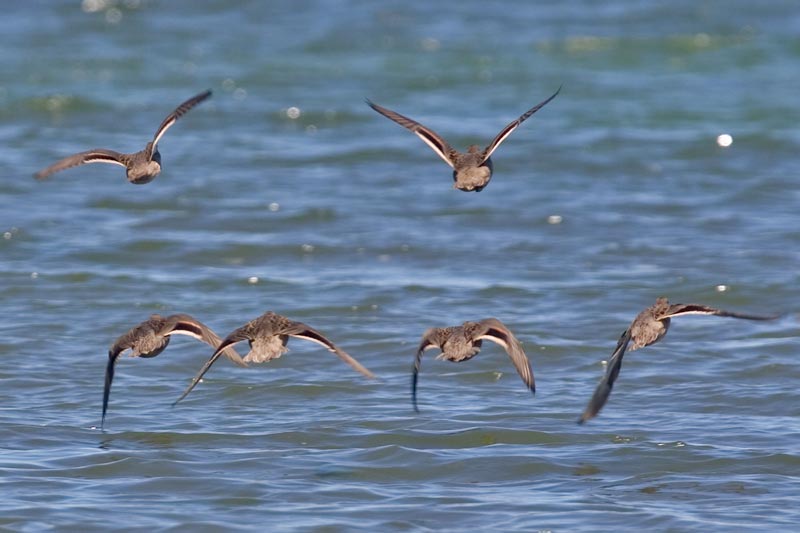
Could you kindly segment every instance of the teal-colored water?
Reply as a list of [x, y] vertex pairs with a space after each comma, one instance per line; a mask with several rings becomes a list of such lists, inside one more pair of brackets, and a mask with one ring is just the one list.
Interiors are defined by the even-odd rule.
[[[12, 530], [138, 530], [403, 531], [794, 530], [800, 519], [800, 403], [797, 329], [798, 273], [800, 11], [794, 2], [561, 2], [556, 5], [404, 2], [176, 2], [88, 0], [7, 5], [0, 20], [0, 271], [3, 317], [0, 327], [0, 528]], [[107, 349], [118, 336], [153, 313], [189, 312], [224, 335], [269, 309], [318, 328], [383, 379], [369, 383], [326, 350], [295, 338], [283, 358], [245, 370], [221, 360], [184, 402], [169, 407], [210, 354], [209, 347], [181, 336], [157, 359], [119, 359], [105, 432], [98, 429]], [[759, 323], [712, 317], [678, 317], [662, 342], [628, 355], [613, 395], [599, 417], [580, 427], [576, 423], [620, 335], [636, 314], [660, 296], [751, 313], [786, 313], [779, 321]], [[455, 365], [425, 353], [419, 387], [420, 414], [410, 408], [410, 374], [415, 351], [425, 329], [498, 316], [523, 342], [536, 374], [537, 396], [526, 391], [502, 349], [488, 341], [475, 359]], [[488, 143], [501, 128], [563, 84], [562, 94], [522, 125], [494, 154], [494, 179], [480, 194], [455, 191], [449, 168], [415, 136], [369, 109], [365, 97], [417, 119], [460, 147]], [[129, 185], [120, 166], [88, 164], [37, 183], [31, 174], [67, 154], [95, 147], [140, 151], [170, 109], [208, 87], [215, 95], [180, 120], [160, 142], [164, 172], [147, 186]], [[733, 137], [729, 147], [716, 144], [722, 133]]]

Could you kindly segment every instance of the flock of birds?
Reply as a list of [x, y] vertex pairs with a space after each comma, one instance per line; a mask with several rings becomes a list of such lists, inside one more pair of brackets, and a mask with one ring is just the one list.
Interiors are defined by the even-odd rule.
[[[326, 348], [367, 378], [375, 378], [374, 374], [317, 330], [305, 324], [269, 311], [236, 329], [222, 339], [203, 323], [187, 314], [164, 316], [154, 314], [119, 337], [109, 349], [104, 388], [101, 428], [105, 423], [116, 362], [125, 351], [132, 357], [153, 358], [164, 352], [173, 335], [187, 335], [210, 345], [214, 352], [173, 406], [187, 396], [222, 354], [237, 366], [266, 362], [279, 357], [287, 351], [286, 345], [290, 337], [311, 341]], [[479, 353], [484, 339], [504, 347], [526, 388], [535, 393], [534, 372], [521, 343], [501, 321], [494, 317], [476, 321], [468, 321], [458, 326], [428, 329], [423, 335], [415, 357], [412, 376], [412, 406], [418, 412], [417, 388], [422, 356], [428, 349], [439, 349], [438, 359], [457, 362], [469, 360]], [[710, 315], [751, 320], [772, 320], [779, 317], [736, 313], [698, 304], [672, 304], [662, 296], [651, 306], [639, 313], [620, 337], [603, 375], [578, 422], [582, 423], [596, 416], [606, 403], [621, 369], [622, 359], [629, 346], [634, 350], [654, 344], [667, 333], [672, 318], [689, 314]], [[560, 87], [555, 93], [526, 112], [502, 129], [487, 147], [469, 146], [466, 153], [459, 152], [433, 130], [405, 116], [367, 100], [371, 108], [414, 133], [453, 169], [454, 188], [468, 192], [479, 192], [490, 182], [493, 168], [491, 156], [501, 143], [524, 121], [555, 98], [560, 93]], [[135, 184], [150, 183], [161, 172], [161, 157], [157, 144], [166, 131], [191, 109], [211, 96], [212, 92], [207, 90], [183, 102], [165, 118], [143, 150], [129, 154], [106, 149], [94, 149], [67, 156], [35, 174], [36, 179], [44, 179], [57, 172], [87, 163], [109, 163], [125, 167], [128, 181]], [[233, 348], [235, 344], [247, 340], [250, 350], [244, 358]]]

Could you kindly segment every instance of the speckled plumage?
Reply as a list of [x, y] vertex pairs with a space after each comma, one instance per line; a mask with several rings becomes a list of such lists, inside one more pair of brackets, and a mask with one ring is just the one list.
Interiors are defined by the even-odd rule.
[[336, 346], [318, 331], [303, 323], [291, 320], [281, 315], [269, 311], [235, 330], [224, 339], [211, 357], [201, 369], [184, 392], [173, 404], [177, 404], [191, 392], [218, 358], [222, 350], [239, 342], [247, 340], [250, 346], [250, 351], [244, 358], [245, 362], [261, 363], [277, 358], [287, 351], [286, 345], [290, 337], [295, 337], [317, 343], [335, 354], [367, 378], [375, 378], [373, 374], [350, 355]]
[[469, 146], [467, 152], [463, 153], [456, 150], [442, 137], [432, 130], [405, 116], [367, 100], [367, 104], [374, 110], [409, 130], [418, 136], [442, 158], [453, 170], [454, 188], [468, 192], [472, 191], [479, 192], [486, 186], [492, 177], [493, 167], [490, 157], [497, 148], [520, 124], [553, 99], [560, 91], [560, 87], [553, 95], [529, 110], [503, 128], [490, 144], [484, 150], [476, 145]]
[[726, 311], [698, 304], [670, 304], [667, 298], [659, 297], [655, 304], [639, 313], [628, 328], [622, 334], [613, 353], [608, 362], [606, 372], [594, 391], [593, 395], [577, 423], [582, 423], [596, 416], [608, 400], [615, 381], [619, 374], [623, 357], [629, 345], [632, 351], [655, 343], [665, 336], [669, 328], [672, 318], [679, 316], [692, 314], [711, 315], [751, 320], [771, 320], [778, 317], [745, 314]]
[[[116, 340], [109, 350], [104, 389], [101, 428], [104, 424], [116, 362], [120, 355], [129, 350], [131, 357], [151, 358], [157, 356], [165, 350], [169, 343], [172, 335], [178, 334], [187, 335], [202, 341], [216, 349], [220, 345], [221, 339], [209, 328], [201, 322], [186, 314], [176, 314], [164, 317], [158, 314], [153, 314], [148, 319], [127, 331]], [[248, 366], [231, 346], [223, 350], [226, 357], [239, 366]]]
[[488, 318], [476, 322], [468, 321], [459, 326], [440, 328], [430, 328], [424, 333], [415, 357], [412, 378], [412, 402], [414, 409], [418, 411], [416, 392], [422, 356], [427, 349], [439, 348], [442, 352], [435, 358], [456, 362], [468, 360], [475, 356], [480, 350], [484, 339], [497, 343], [505, 349], [522, 380], [529, 389], [535, 393], [535, 384], [533, 372], [529, 361], [520, 343], [508, 328], [496, 318]]
[[208, 90], [187, 100], [181, 104], [162, 121], [153, 138], [142, 151], [128, 154], [106, 149], [94, 149], [72, 155], [64, 158], [36, 173], [34, 177], [41, 180], [46, 178], [56, 172], [84, 164], [93, 163], [108, 163], [115, 164], [125, 167], [127, 179], [133, 184], [146, 184], [153, 180], [161, 172], [161, 158], [158, 148], [158, 142], [165, 132], [181, 117], [195, 106], [210, 96], [212, 92]]

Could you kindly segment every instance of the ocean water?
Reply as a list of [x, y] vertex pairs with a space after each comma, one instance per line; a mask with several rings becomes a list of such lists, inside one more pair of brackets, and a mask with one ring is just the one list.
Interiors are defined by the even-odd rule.
[[[0, 530], [302, 531], [642, 531], [794, 531], [800, 521], [800, 369], [797, 334], [798, 269], [800, 12], [795, 2], [560, 2], [555, 5], [476, 2], [223, 2], [83, 0], [6, 5], [0, 21], [0, 284], [3, 318], [0, 324]], [[183, 403], [170, 407], [212, 351], [208, 346], [180, 336], [156, 359], [119, 358], [105, 430], [99, 430], [106, 351], [118, 336], [153, 313], [190, 313], [223, 336], [269, 309], [318, 328], [380, 377], [369, 382], [318, 345], [293, 338], [283, 358], [244, 370], [221, 360]], [[620, 334], [637, 314], [660, 297], [782, 317], [763, 323], [713, 317], [680, 317], [660, 343], [628, 354], [610, 401], [596, 419], [576, 425]], [[425, 352], [420, 377], [418, 414], [410, 406], [410, 375], [415, 352], [424, 330], [494, 316], [505, 322], [523, 343], [536, 375], [537, 395], [526, 391], [501, 347], [486, 341], [478, 357], [455, 365]], [[366, 98], [418, 120], [459, 148], [487, 144], [505, 125], [563, 85], [560, 95], [519, 127], [494, 154], [494, 179], [480, 194], [453, 190], [450, 169], [417, 137], [368, 108]], [[85, 165], [37, 182], [31, 174], [70, 153], [95, 147], [139, 151], [175, 105], [208, 87], [215, 95], [182, 118], [159, 143], [164, 170], [150, 185], [130, 185], [118, 165]]]

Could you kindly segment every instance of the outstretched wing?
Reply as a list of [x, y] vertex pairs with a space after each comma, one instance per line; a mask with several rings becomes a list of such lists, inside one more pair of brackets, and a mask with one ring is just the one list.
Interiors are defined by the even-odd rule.
[[[207, 344], [216, 350], [222, 341], [213, 331], [200, 321], [187, 314], [176, 314], [167, 317], [165, 324], [160, 333], [162, 336], [169, 336], [179, 334], [190, 336]], [[232, 346], [228, 346], [222, 352], [230, 361], [239, 366], [244, 367], [248, 366]]]
[[358, 362], [357, 360], [344, 351], [339, 348], [322, 334], [309, 326], [300, 322], [292, 322], [292, 325], [279, 333], [317, 343], [335, 354], [367, 378], [374, 379], [375, 375]]
[[614, 383], [618, 376], [621, 369], [622, 360], [631, 339], [631, 334], [630, 327], [624, 331], [619, 340], [616, 348], [608, 362], [606, 372], [596, 388], [586, 408], [578, 421], [581, 424], [597, 415], [607, 401], [611, 393]]
[[506, 326], [501, 322], [494, 318], [490, 318], [478, 321], [486, 330], [475, 338], [489, 340], [498, 344], [504, 348], [510, 357], [518, 373], [523, 381], [530, 390], [535, 394], [535, 384], [533, 372], [529, 361], [523, 349], [521, 344]]
[[510, 123], [504, 128], [500, 132], [490, 144], [485, 148], [483, 155], [483, 163], [487, 160], [502, 142], [518, 127], [528, 118], [548, 103], [558, 95], [562, 87], [559, 87], [557, 91], [551, 96], [527, 111], [514, 121]]
[[732, 312], [698, 304], [678, 304], [670, 305], [666, 313], [658, 317], [659, 320], [685, 315], [693, 314], [710, 315], [729, 317], [751, 320], [773, 320], [779, 317], [776, 315], [770, 316], [758, 315], [754, 315]]
[[366, 100], [366, 102], [371, 108], [409, 130], [415, 134], [437, 153], [450, 167], [454, 167], [454, 163], [452, 155], [454, 151], [452, 147], [440, 136], [434, 131], [411, 119], [393, 111]]
[[418, 380], [418, 375], [421, 369], [421, 362], [423, 353], [427, 350], [441, 347], [441, 328], [430, 328], [424, 333], [420, 344], [415, 356], [412, 377], [412, 404], [415, 411], [419, 412], [416, 393]]
[[126, 167], [124, 160], [125, 154], [120, 153], [112, 150], [102, 149], [93, 149], [66, 157], [38, 172], [33, 176], [37, 179], [42, 180], [57, 172], [70, 168], [84, 164], [93, 163], [108, 163], [115, 164]]
[[102, 411], [101, 425], [101, 429], [103, 428], [110, 396], [110, 391], [113, 380], [116, 360], [125, 348], [121, 349], [120, 350], [116, 344], [109, 351], [105, 377]]
[[231, 347], [237, 343], [246, 340], [250, 340], [243, 327], [233, 332], [221, 342], [212, 355], [193, 379], [190, 384], [176, 401], [172, 405], [173, 407], [188, 395], [200, 381], [205, 374], [228, 347]]
[[180, 118], [195, 106], [211, 96], [212, 92], [211, 90], [206, 90], [204, 92], [192, 97], [179, 105], [176, 109], [167, 116], [156, 131], [153, 140], [153, 145], [157, 145], [160, 139], [167, 130]]

